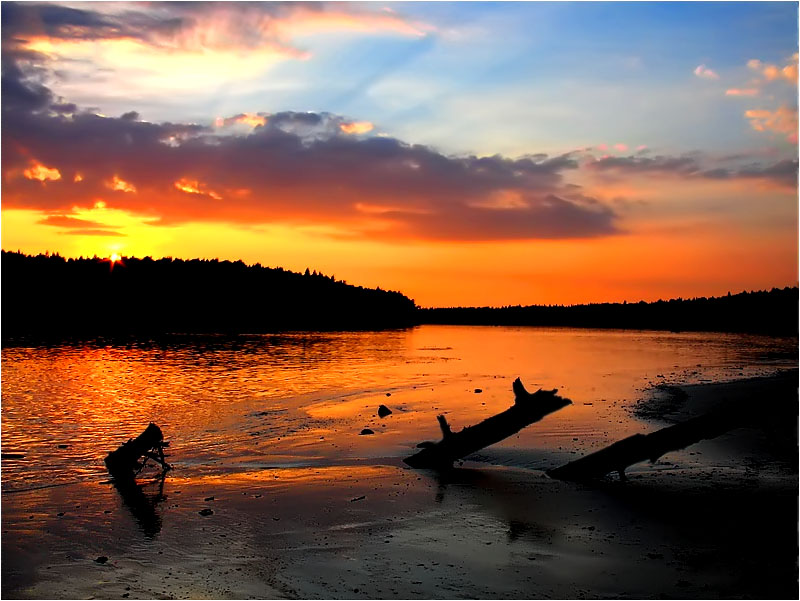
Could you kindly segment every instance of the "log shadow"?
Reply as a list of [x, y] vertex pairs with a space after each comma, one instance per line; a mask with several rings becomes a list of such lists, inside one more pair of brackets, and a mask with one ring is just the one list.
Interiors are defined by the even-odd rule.
[[507, 475], [484, 469], [462, 468], [453, 468], [446, 470], [427, 470], [423, 472], [436, 482], [435, 502], [439, 505], [444, 504], [448, 499], [457, 504], [466, 502], [474, 506], [479, 512], [507, 525], [506, 534], [510, 544], [523, 539], [550, 541], [558, 534], [559, 529], [556, 524], [547, 525], [540, 519], [543, 515], [532, 510], [538, 502], [522, 483]]
[[111, 481], [123, 500], [124, 505], [128, 508], [147, 539], [153, 538], [162, 530], [162, 519], [156, 507], [167, 498], [163, 493], [166, 475], [164, 471], [156, 480], [142, 483], [138, 482], [134, 476], [113, 477]]

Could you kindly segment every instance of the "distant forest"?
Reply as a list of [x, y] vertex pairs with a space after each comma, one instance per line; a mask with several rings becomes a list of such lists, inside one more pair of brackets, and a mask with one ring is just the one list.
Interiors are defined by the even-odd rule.
[[643, 301], [636, 303], [605, 303], [565, 306], [561, 305], [541, 306], [510, 306], [499, 308], [449, 308], [419, 309], [418, 322], [434, 324], [550, 326], [594, 328], [644, 329], [679, 331], [707, 331], [753, 333], [786, 336], [798, 336], [798, 287], [786, 288], [767, 291], [745, 292], [718, 297], [663, 300], [647, 303]]
[[258, 333], [284, 330], [377, 329], [407, 327], [415, 324], [416, 310], [414, 302], [401, 293], [353, 286], [307, 269], [305, 274], [258, 265], [248, 266], [241, 261], [124, 258], [112, 265], [108, 259], [94, 258], [66, 259], [58, 255], [29, 256], [18, 252], [2, 251], [2, 338], [21, 336], [43, 337], [136, 335], [149, 336], [170, 333]]
[[304, 274], [237, 261], [127, 258], [113, 264], [106, 258], [65, 259], [57, 254], [30, 256], [17, 252], [2, 251], [2, 340], [10, 339], [112, 336], [153, 336], [182, 333], [258, 333], [293, 330], [336, 330], [401, 328], [421, 324], [509, 325], [736, 332], [791, 336], [798, 335], [798, 287], [732, 294], [723, 297], [680, 299], [655, 302], [465, 308], [420, 308], [399, 292], [353, 286], [307, 269]]

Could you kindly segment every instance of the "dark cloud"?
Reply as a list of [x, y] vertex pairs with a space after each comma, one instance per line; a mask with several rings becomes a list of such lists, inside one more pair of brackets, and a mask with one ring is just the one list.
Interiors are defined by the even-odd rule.
[[[616, 175], [629, 175], [644, 174], [718, 180], [760, 180], [783, 186], [797, 187], [798, 159], [783, 160], [770, 164], [752, 163], [746, 166], [707, 168], [706, 163], [715, 161], [698, 153], [693, 154], [676, 157], [662, 156], [648, 157], [638, 156], [616, 157], [604, 157], [587, 163], [586, 168], [593, 172]], [[724, 161], [731, 159], [740, 160], [749, 155], [735, 155], [731, 157], [725, 157], [715, 162]]]
[[[167, 225], [200, 220], [245, 223], [289, 222], [336, 223], [356, 231], [374, 231], [376, 222], [387, 237], [478, 240], [585, 237], [615, 233], [616, 213], [596, 201], [575, 195], [575, 189], [563, 182], [563, 172], [579, 167], [572, 155], [553, 156], [537, 155], [516, 159], [501, 157], [448, 157], [427, 146], [410, 145], [393, 138], [354, 136], [341, 132], [342, 117], [323, 113], [286, 112], [270, 115], [266, 124], [245, 135], [221, 135], [209, 128], [189, 124], [153, 123], [137, 120], [132, 112], [115, 119], [84, 112], [54, 112], [50, 91], [30, 87], [30, 82], [18, 79], [19, 88], [40, 100], [36, 102], [6, 102], [4, 87], [2, 144], [5, 206], [69, 212], [73, 206], [90, 207], [98, 200]], [[60, 179], [42, 182], [22, 175], [34, 162], [59, 171]], [[43, 222], [80, 231], [100, 230], [69, 217], [49, 216]]]
[[678, 157], [662, 156], [647, 157], [638, 154], [637, 156], [609, 156], [598, 159], [587, 164], [588, 169], [602, 172], [607, 171], [619, 173], [654, 173], [677, 174], [693, 174], [701, 169], [695, 156], [682, 156]]
[[99, 12], [87, 4], [85, 9], [68, 7], [56, 4], [34, 2], [30, 3], [4, 2], [2, 6], [2, 36], [4, 41], [43, 36], [54, 39], [72, 40], [76, 39], [95, 40], [102, 39], [133, 38], [148, 42], [152, 42], [159, 37], [176, 33], [186, 23], [180, 18], [166, 18], [135, 10], [124, 11], [117, 14], [110, 14]]
[[715, 169], [703, 173], [703, 177], [708, 177], [714, 179], [756, 179], [767, 180], [782, 184], [787, 186], [796, 187], [798, 180], [798, 159], [791, 159], [779, 161], [770, 165], [763, 165], [755, 164], [734, 169]]

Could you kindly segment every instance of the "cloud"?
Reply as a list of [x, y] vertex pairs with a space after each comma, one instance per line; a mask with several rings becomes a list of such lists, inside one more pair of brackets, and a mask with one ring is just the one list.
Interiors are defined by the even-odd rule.
[[784, 136], [788, 142], [796, 144], [798, 140], [798, 110], [784, 105], [773, 111], [764, 109], [748, 110], [745, 112], [745, 116], [750, 122], [752, 128], [757, 131], [766, 132], [774, 132]]
[[83, 219], [67, 215], [49, 215], [37, 222], [40, 224], [66, 228], [106, 228], [111, 227], [106, 224], [95, 221]]
[[367, 133], [374, 129], [373, 124], [369, 122], [363, 121], [364, 122], [341, 123], [340, 128], [341, 131], [347, 134], [362, 134]]
[[756, 88], [732, 88], [725, 91], [726, 96], [749, 96], [747, 97], [755, 96], [759, 94], [759, 90]]
[[797, 86], [798, 79], [798, 53], [794, 53], [791, 57], [788, 58], [786, 64], [782, 66], [763, 62], [757, 59], [751, 59], [746, 63], [749, 68], [758, 72], [764, 77], [767, 82], [779, 80], [784, 80]]
[[40, 106], [48, 102], [52, 111], [74, 112], [76, 103], [119, 107], [121, 91], [157, 105], [170, 98], [179, 103], [177, 96], [198, 100], [228, 86], [234, 95], [264, 84], [264, 77], [279, 64], [310, 59], [311, 51], [303, 45], [318, 48], [314, 35], [358, 34], [420, 39], [434, 31], [434, 27], [411, 20], [396, 12], [390, 14], [366, 4], [287, 2], [165, 2], [143, 3], [113, 2], [78, 3], [68, 6], [43, 2], [22, 3], [4, 2], [2, 8], [2, 46], [4, 57], [14, 54], [16, 65], [28, 78], [57, 91], [71, 101], [55, 104], [40, 96], [45, 90], [28, 87], [15, 92], [38, 95]]
[[265, 125], [269, 115], [265, 113], [241, 113], [231, 117], [225, 118], [220, 117], [215, 120], [215, 126], [219, 128], [229, 127], [236, 124], [243, 124], [253, 128]]
[[126, 236], [122, 232], [116, 231], [115, 227], [107, 224], [91, 220], [84, 219], [62, 214], [63, 215], [50, 215], [38, 221], [39, 224], [57, 227], [66, 229], [59, 233], [70, 235], [114, 236]]
[[703, 177], [711, 179], [727, 179], [762, 180], [780, 184], [789, 187], [797, 187], [798, 163], [797, 159], [789, 159], [776, 162], [768, 166], [754, 165], [744, 166], [737, 169], [729, 169], [719, 168], [705, 171], [700, 174]]
[[227, 3], [209, 2], [179, 2], [146, 4], [114, 3], [84, 4], [77, 8], [47, 3], [10, 3], [4, 3], [2, 14], [3, 39], [42, 40], [77, 42], [115, 40], [127, 40], [162, 49], [194, 51], [205, 50], [242, 49], [251, 50], [267, 48], [293, 58], [303, 58], [308, 54], [291, 43], [292, 37], [313, 32], [343, 30], [347, 31], [390, 32], [401, 35], [422, 37], [433, 29], [429, 25], [412, 22], [395, 12], [390, 13], [337, 3], [238, 3], [234, 11]]
[[23, 171], [23, 175], [28, 179], [41, 181], [43, 184], [47, 181], [56, 181], [61, 179], [61, 175], [58, 169], [47, 167], [34, 161], [31, 161], [31, 166]]
[[[621, 176], [634, 176], [639, 175], [716, 180], [758, 180], [783, 187], [797, 187], [798, 159], [780, 160], [771, 164], [753, 163], [744, 165], [710, 166], [729, 159], [716, 159], [695, 153], [694, 154], [674, 157], [661, 155], [652, 157], [642, 156], [614, 157], [605, 157], [585, 163], [585, 168], [591, 172]], [[735, 156], [732, 162], [737, 162], [746, 157]]]
[[80, 229], [68, 230], [60, 233], [67, 235], [84, 236], [115, 236], [124, 237], [126, 234], [113, 230], [89, 228], [85, 229]]
[[719, 79], [719, 75], [711, 69], [702, 64], [693, 69], [695, 76], [706, 79], [710, 79], [714, 80]]
[[[579, 168], [574, 155], [535, 155], [514, 159], [505, 157], [448, 156], [431, 148], [365, 132], [357, 136], [345, 133], [348, 125], [362, 122], [327, 113], [285, 112], [270, 114], [263, 125], [244, 132], [188, 124], [152, 123], [126, 115], [114, 118], [81, 111], [68, 114], [54, 112], [37, 97], [54, 99], [48, 89], [18, 96], [12, 102], [3, 97], [3, 199], [5, 207], [37, 209], [50, 214], [103, 205], [145, 218], [154, 224], [177, 224], [189, 222], [334, 224], [360, 235], [389, 239], [414, 238], [458, 240], [581, 238], [612, 235], [618, 232], [616, 211], [567, 183], [565, 176]], [[44, 186], [39, 180], [8, 176], [30, 167], [30, 160], [67, 175]], [[111, 236], [101, 227], [69, 228]], [[26, 88], [32, 81], [22, 76], [18, 87]]]

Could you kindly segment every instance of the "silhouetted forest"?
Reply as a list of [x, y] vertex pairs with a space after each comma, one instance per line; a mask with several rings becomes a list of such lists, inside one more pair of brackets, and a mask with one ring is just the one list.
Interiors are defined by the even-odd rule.
[[109, 336], [154, 336], [170, 333], [254, 333], [296, 330], [386, 329], [425, 324], [564, 326], [570, 327], [740, 332], [790, 336], [798, 335], [798, 287], [732, 294], [722, 297], [683, 299], [653, 302], [536, 306], [419, 309], [412, 300], [398, 292], [352, 286], [328, 276], [306, 270], [305, 274], [238, 261], [125, 258], [113, 265], [103, 258], [66, 259], [56, 254], [30, 256], [17, 252], [2, 251], [2, 339], [23, 337], [43, 338]]
[[413, 301], [401, 293], [353, 286], [328, 276], [309, 272], [302, 274], [278, 268], [246, 265], [240, 261], [125, 258], [112, 266], [108, 259], [94, 258], [66, 259], [58, 255], [28, 256], [18, 252], [2, 251], [2, 337], [28, 336], [49, 338], [67, 336], [157, 335], [167, 333], [252, 333], [287, 330], [372, 329], [406, 327], [414, 324], [416, 307]]
[[606, 303], [565, 306], [561, 305], [543, 306], [509, 306], [498, 308], [450, 308], [420, 309], [418, 322], [434, 324], [553, 326], [598, 328], [645, 329], [681, 331], [708, 331], [754, 333], [787, 336], [798, 336], [798, 287], [786, 288], [767, 291], [743, 292], [720, 297], [662, 300], [649, 303]]

